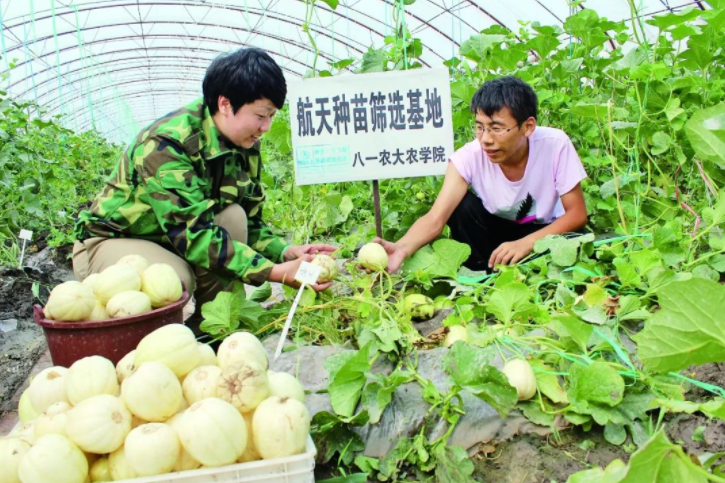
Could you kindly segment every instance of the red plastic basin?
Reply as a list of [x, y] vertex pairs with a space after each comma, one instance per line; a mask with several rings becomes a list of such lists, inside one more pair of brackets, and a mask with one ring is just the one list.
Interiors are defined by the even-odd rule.
[[189, 293], [184, 289], [181, 299], [167, 306], [139, 315], [101, 321], [71, 322], [63, 322], [46, 319], [41, 306], [36, 304], [33, 308], [35, 322], [43, 328], [53, 364], [58, 366], [69, 367], [76, 361], [87, 356], [100, 355], [110, 360], [115, 364], [129, 352], [135, 349], [142, 338], [159, 327], [174, 323], [183, 323], [183, 309], [190, 298]]

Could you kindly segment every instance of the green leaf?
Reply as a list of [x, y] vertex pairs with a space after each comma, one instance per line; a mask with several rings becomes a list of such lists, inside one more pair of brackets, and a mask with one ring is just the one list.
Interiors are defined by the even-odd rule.
[[365, 373], [370, 370], [370, 363], [368, 359], [369, 344], [343, 361], [342, 365], [338, 367], [334, 367], [330, 369], [330, 383], [328, 389], [330, 396], [330, 401], [333, 409], [339, 416], [349, 417], [353, 414], [360, 398], [361, 393], [366, 381]]
[[661, 309], [650, 318], [642, 331], [632, 338], [637, 342], [639, 358], [648, 370], [656, 372], [677, 371], [696, 364], [725, 361], [725, 326], [722, 322], [722, 315], [725, 311], [725, 287], [715, 282], [699, 278], [684, 282], [673, 282], [656, 291]]
[[685, 126], [685, 132], [693, 148], [698, 156], [703, 159], [717, 163], [721, 168], [725, 168], [725, 103], [720, 103], [713, 107], [705, 109], [695, 112]]
[[483, 349], [460, 342], [456, 342], [445, 357], [443, 364], [444, 368], [452, 377], [455, 383], [485, 401], [498, 411], [502, 417], [506, 417], [509, 411], [516, 403], [518, 398], [516, 389], [509, 384], [506, 376], [497, 369], [489, 364], [492, 354]]
[[413, 272], [420, 270], [428, 274], [433, 278], [457, 278], [458, 270], [470, 255], [471, 251], [470, 247], [466, 244], [449, 239], [441, 239], [430, 245], [424, 247], [419, 250], [403, 264], [403, 270]]
[[386, 70], [387, 58], [385, 51], [381, 49], [370, 49], [363, 54], [362, 64], [360, 70], [361, 73], [372, 72], [382, 72]]
[[339, 1], [340, 0], [318, 0], [321, 1], [328, 5], [331, 9], [335, 10], [337, 8]]
[[202, 307], [202, 314], [203, 320], [200, 326], [201, 330], [213, 336], [227, 335], [236, 331], [239, 326], [239, 321], [243, 312], [243, 300], [237, 294], [230, 292], [222, 291], [217, 294], [214, 300], [206, 303]]
[[413, 376], [409, 373], [396, 369], [393, 373], [388, 376], [377, 375], [378, 377], [376, 382], [369, 383], [364, 389], [362, 397], [362, 403], [369, 415], [369, 422], [372, 424], [379, 422], [383, 412], [392, 399], [392, 395], [399, 386], [411, 380]]
[[345, 464], [351, 464], [357, 452], [361, 451], [366, 447], [360, 436], [352, 430], [352, 427], [364, 424], [365, 420], [357, 417], [350, 421], [343, 421], [333, 414], [326, 411], [320, 411], [313, 416], [311, 423], [311, 432], [320, 458], [323, 464], [329, 462], [335, 454], [340, 454], [340, 460]]
[[433, 455], [436, 459], [435, 476], [436, 483], [475, 483], [476, 481], [472, 476], [474, 469], [474, 464], [465, 449], [457, 446], [451, 446], [444, 444], [437, 444], [433, 451]]
[[536, 310], [536, 306], [529, 301], [532, 295], [531, 291], [527, 285], [521, 282], [514, 282], [506, 285], [501, 289], [495, 291], [490, 295], [489, 300], [485, 305], [486, 311], [492, 314], [500, 321], [506, 324], [516, 319], [525, 318]]
[[570, 387], [568, 393], [574, 406], [581, 405], [585, 408], [588, 403], [599, 403], [614, 407], [621, 402], [624, 396], [624, 381], [614, 368], [603, 362], [595, 362], [587, 366], [575, 364], [571, 366], [569, 379]]
[[498, 35], [478, 34], [471, 37], [462, 44], [460, 48], [460, 54], [472, 60], [477, 61], [483, 60], [487, 52], [497, 45], [507, 39], [504, 35]]
[[608, 295], [606, 291], [602, 286], [595, 284], [588, 284], [585, 292], [583, 296], [583, 299], [587, 306], [591, 307], [600, 306], [604, 305], [608, 299]]
[[611, 444], [616, 445], [620, 445], [624, 443], [626, 439], [627, 435], [625, 426], [622, 424], [609, 423], [605, 425], [604, 432], [604, 438]]
[[267, 300], [272, 294], [272, 289], [271, 284], [266, 280], [262, 285], [256, 288], [248, 299], [254, 302], [263, 302]]
[[559, 316], [556, 316], [553, 321], [549, 323], [549, 328], [561, 337], [570, 337], [579, 347], [582, 351], [586, 351], [587, 345], [593, 330], [592, 326], [584, 323], [576, 317], [567, 315], [563, 315]]
[[584, 104], [582, 103], [565, 110], [573, 114], [588, 118], [596, 119], [603, 122], [607, 120], [608, 116], [608, 106], [605, 104]]
[[666, 13], [668, 14], [654, 16], [647, 20], [646, 23], [655, 26], [661, 30], [666, 30], [670, 28], [696, 19], [700, 16], [702, 11], [693, 7], [688, 7], [677, 13]]
[[667, 134], [661, 131], [659, 131], [653, 135], [652, 140], [652, 144], [651, 153], [654, 155], [659, 155], [667, 151], [670, 147], [672, 143], [672, 138]]
[[530, 363], [534, 371], [538, 390], [550, 399], [553, 403], [568, 403], [568, 398], [567, 394], [562, 388], [559, 382], [558, 376], [552, 373], [554, 370], [538, 359], [532, 359]]

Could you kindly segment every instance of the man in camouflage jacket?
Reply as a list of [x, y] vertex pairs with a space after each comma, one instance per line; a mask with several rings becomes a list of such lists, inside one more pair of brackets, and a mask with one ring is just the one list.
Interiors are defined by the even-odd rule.
[[[290, 246], [271, 231], [261, 218], [265, 196], [261, 181], [260, 136], [268, 130], [273, 116], [284, 104], [286, 85], [281, 69], [268, 54], [258, 49], [241, 49], [215, 60], [208, 69], [203, 82], [204, 97], [166, 115], [142, 131], [128, 148], [90, 209], [81, 213], [77, 224], [73, 260], [74, 270], [79, 280], [101, 271], [129, 253], [143, 256], [151, 263], [168, 263], [176, 269], [188, 289], [194, 291], [197, 304], [194, 325], [199, 323], [200, 306], [236, 280], [258, 285], [268, 280], [294, 285], [294, 275], [302, 260], [310, 261], [315, 253], [331, 253], [336, 247], [321, 244]], [[328, 283], [313, 287], [317, 290], [328, 288]]]

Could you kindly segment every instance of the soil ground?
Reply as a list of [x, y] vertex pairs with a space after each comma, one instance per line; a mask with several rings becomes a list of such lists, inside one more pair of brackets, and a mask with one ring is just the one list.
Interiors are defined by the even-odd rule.
[[33, 285], [37, 283], [41, 299], [46, 301], [50, 288], [73, 277], [66, 251], [57, 252], [47, 248], [42, 251], [28, 254], [27, 265], [24, 269], [8, 268], [0, 268], [0, 321], [17, 320], [17, 328], [6, 333], [0, 332], [0, 415], [16, 408], [14, 397], [17, 391], [27, 380], [32, 368], [47, 348], [42, 329], [33, 322], [32, 305], [39, 303], [33, 294]]

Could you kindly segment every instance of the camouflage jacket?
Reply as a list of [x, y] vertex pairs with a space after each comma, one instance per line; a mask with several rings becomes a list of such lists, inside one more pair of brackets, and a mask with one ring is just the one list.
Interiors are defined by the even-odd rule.
[[[219, 133], [206, 106], [200, 99], [161, 118], [142, 131], [127, 149], [89, 210], [81, 212], [75, 230], [76, 237], [81, 240], [94, 236], [113, 237], [130, 237], [149, 240], [166, 246], [192, 264], [227, 278], [258, 284], [266, 280], [274, 263], [281, 261], [286, 243], [272, 233], [262, 220], [262, 208], [265, 197], [260, 179], [262, 166], [258, 143], [250, 149], [235, 147]], [[248, 216], [248, 246], [233, 240], [226, 230], [214, 224], [214, 216], [233, 203], [240, 204]]]

